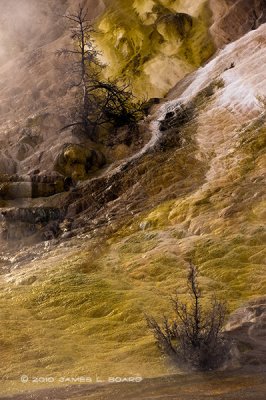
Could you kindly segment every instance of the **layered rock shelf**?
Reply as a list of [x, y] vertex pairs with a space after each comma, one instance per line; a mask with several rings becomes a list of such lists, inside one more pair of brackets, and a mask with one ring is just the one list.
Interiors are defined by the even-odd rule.
[[16, 206], [12, 208], [12, 201], [18, 201], [26, 198], [30, 202], [31, 199], [44, 198], [69, 190], [73, 181], [69, 178], [65, 178], [59, 174], [41, 175], [34, 174], [32, 175], [0, 175], [0, 211], [1, 235], [2, 239], [14, 241], [31, 236], [43, 240], [52, 238], [56, 236], [59, 229], [59, 224], [64, 218], [65, 210], [61, 208], [42, 206], [37, 207], [30, 204], [26, 207]]
[[59, 174], [49, 175], [39, 175], [26, 175], [22, 176], [16, 175], [0, 175], [0, 199], [5, 200], [12, 200], [20, 198], [31, 198], [48, 197], [69, 190], [72, 184], [72, 180], [63, 176]]

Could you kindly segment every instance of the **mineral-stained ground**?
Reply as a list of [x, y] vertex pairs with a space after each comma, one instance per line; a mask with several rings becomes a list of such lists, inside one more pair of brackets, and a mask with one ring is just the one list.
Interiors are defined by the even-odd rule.
[[[266, 35], [266, 6], [264, 0], [202, 0], [194, 1], [146, 0], [85, 0], [97, 30], [94, 40], [106, 65], [105, 79], [125, 76], [130, 79], [136, 99], [153, 99], [147, 104], [146, 115], [135, 132], [124, 126], [112, 135], [101, 131], [97, 143], [72, 127], [61, 129], [69, 123], [69, 112], [75, 101], [66, 59], [58, 58], [55, 51], [70, 44], [70, 34], [62, 16], [77, 6], [76, 0], [9, 0], [0, 0], [0, 287], [0, 397], [17, 399], [191, 399], [262, 399], [265, 394], [265, 286], [265, 243]], [[214, 292], [227, 301], [231, 315], [225, 329], [235, 342], [233, 358], [222, 372], [184, 374], [159, 352], [143, 315], [148, 312], [159, 319], [169, 311], [169, 295], [177, 290], [181, 299], [186, 300], [187, 259], [198, 265], [204, 298], [207, 303]], [[143, 377], [143, 383], [107, 384], [109, 377]], [[62, 382], [62, 377], [92, 377], [92, 384], [71, 386], [71, 381]], [[20, 382], [22, 374], [28, 377], [27, 383]], [[96, 376], [104, 382], [97, 387]], [[52, 378], [44, 384], [40, 378]]]

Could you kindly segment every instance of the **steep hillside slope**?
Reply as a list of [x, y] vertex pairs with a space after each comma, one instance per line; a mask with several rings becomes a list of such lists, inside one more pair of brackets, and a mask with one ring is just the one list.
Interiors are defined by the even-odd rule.
[[[66, 65], [67, 61], [58, 57], [55, 52], [63, 47], [67, 47], [71, 42], [69, 29], [62, 16], [71, 9], [75, 8], [76, 2], [64, 1], [51, 1], [39, 3], [35, 0], [22, 0], [18, 2], [13, 0], [7, 3], [0, 2], [2, 14], [1, 18], [2, 52], [2, 58], [0, 62], [1, 102], [0, 111], [0, 141], [1, 145], [0, 174], [24, 174], [36, 169], [49, 172], [53, 170], [56, 157], [65, 143], [86, 141], [85, 137], [79, 138], [73, 137], [72, 130], [66, 130], [60, 134], [60, 129], [68, 123], [70, 110], [76, 100], [73, 91], [69, 90], [68, 85], [71, 76], [68, 72]], [[101, 2], [87, 1], [92, 19], [101, 12]]]
[[[69, 128], [60, 133], [60, 129], [71, 121], [70, 112], [75, 102], [75, 93], [68, 89], [68, 82], [71, 78], [66, 66], [66, 60], [58, 58], [55, 54], [57, 50], [70, 44], [68, 27], [60, 16], [74, 9], [77, 3], [73, 0], [59, 0], [55, 6], [53, 0], [39, 3], [34, 0], [11, 0], [7, 2], [1, 1], [1, 28], [0, 80], [1, 84], [0, 131], [1, 151], [0, 174], [25, 174], [37, 169], [44, 173], [54, 170], [57, 157], [67, 143], [85, 143], [89, 146], [94, 146], [83, 136], [77, 135]], [[156, 0], [148, 2], [136, 1], [129, 3], [123, 0], [87, 0], [91, 19], [97, 18], [98, 33], [94, 39], [102, 52], [103, 58], [108, 64], [105, 75], [118, 77], [125, 76], [132, 82], [135, 91], [141, 98], [164, 95], [183, 77], [197, 68], [213, 54], [216, 48], [237, 38], [265, 21], [265, 6], [263, 1], [257, 1], [248, 10], [249, 17], [246, 23], [247, 5], [245, 1], [232, 2], [228, 0], [208, 2], [201, 0], [192, 3], [187, 1], [177, 2]], [[110, 163], [118, 154], [127, 155], [135, 151], [135, 145], [121, 152], [121, 148], [103, 149]], [[237, 15], [236, 31], [232, 31], [232, 20]], [[257, 19], [252, 19], [255, 14]]]
[[[55, 160], [66, 143], [88, 143], [87, 137], [74, 135], [71, 129], [65, 130], [59, 135], [59, 130], [70, 121], [70, 111], [75, 101], [74, 93], [67, 88], [70, 77], [65, 66], [66, 60], [56, 57], [57, 50], [70, 44], [68, 28], [61, 15], [76, 8], [76, 0], [59, 0], [55, 5], [53, 0], [39, 3], [34, 0], [10, 0], [9, 2], [1, 1], [1, 30], [0, 79], [1, 83], [0, 132], [1, 150], [0, 173], [14, 173], [23, 174], [38, 169], [42, 172], [51, 172], [55, 165]], [[265, 22], [265, 5], [263, 0], [251, 2], [243, 1], [233, 2], [229, 0], [217, 1], [176, 2], [155, 0], [149, 2], [135, 1], [131, 3], [120, 0], [105, 1], [101, 0], [86, 0], [92, 20], [97, 17], [98, 34], [95, 39], [102, 52], [103, 58], [108, 64], [105, 75], [118, 77], [125, 76], [132, 82], [136, 94], [143, 98], [151, 96], [163, 96], [179, 80], [205, 62], [214, 52], [218, 48]], [[105, 149], [110, 162], [120, 153], [126, 155], [135, 151], [134, 146], [121, 152], [120, 147], [111, 152]]]
[[[213, 291], [228, 301], [231, 312], [248, 300], [255, 300], [265, 293], [265, 198], [266, 78], [264, 65], [266, 61], [266, 24], [258, 26], [238, 24], [238, 31], [231, 31], [230, 15], [236, 12], [241, 22], [246, 14], [246, 1], [227, 1], [219, 2], [211, 1], [209, 6], [213, 11], [213, 20], [208, 19], [199, 42], [208, 36], [207, 26], [212, 25], [212, 41], [217, 41], [221, 31], [220, 44], [225, 47], [215, 54], [210, 61], [198, 68], [204, 58], [192, 66], [186, 57], [186, 68], [180, 68], [180, 41], [174, 51], [174, 39], [164, 39], [173, 52], [173, 74], [167, 85], [158, 74], [159, 93], [176, 84], [159, 104], [154, 105], [140, 127], [143, 137], [138, 147], [128, 150], [126, 158], [110, 164], [69, 191], [45, 198], [1, 200], [2, 221], [13, 205], [21, 219], [10, 221], [14, 232], [24, 222], [20, 207], [50, 207], [50, 216], [58, 209], [63, 210], [56, 237], [48, 236], [46, 241], [32, 246], [25, 240], [9, 243], [3, 240], [0, 255], [0, 304], [1, 322], [0, 341], [2, 393], [32, 390], [32, 377], [52, 376], [49, 386], [61, 384], [60, 377], [92, 376], [106, 379], [111, 376], [134, 376], [153, 377], [178, 371], [157, 350], [152, 335], [147, 331], [143, 315], [146, 311], [158, 317], [169, 310], [168, 295], [177, 289], [183, 299], [186, 295], [187, 260], [192, 259], [199, 268], [201, 275], [200, 282], [208, 301]], [[62, 75], [53, 51], [65, 43], [67, 36], [64, 26], [59, 25], [60, 37], [47, 40], [36, 52], [22, 50], [16, 59], [2, 65], [0, 72], [1, 94], [5, 100], [1, 105], [1, 134], [2, 152], [0, 159], [1, 172], [25, 174], [37, 168], [46, 173], [52, 171], [56, 155], [66, 142], [79, 143], [85, 140], [69, 130], [59, 137], [58, 130], [67, 117], [59, 112], [62, 103], [67, 104], [73, 100], [70, 93], [59, 86]], [[101, 14], [97, 22], [106, 35], [98, 39], [104, 52], [108, 44], [113, 46], [109, 53], [110, 71], [115, 74], [123, 67], [120, 58], [126, 42], [133, 6], [135, 15], [130, 50], [135, 58], [135, 32], [140, 36], [139, 54], [144, 57], [149, 40], [145, 37], [156, 29], [149, 25], [157, 15], [159, 2], [128, 2], [98, 1], [95, 15]], [[248, 349], [242, 344], [232, 366], [265, 365], [265, 345], [260, 342], [260, 352], [249, 336]], [[144, 82], [156, 89], [155, 75], [147, 72], [146, 66], [166, 64], [163, 76], [167, 73], [171, 55], [158, 45], [150, 60], [144, 60], [137, 86]], [[184, 12], [202, 22], [203, 2], [199, 1], [196, 7], [186, 0], [176, 8], [171, 1], [160, 2], [160, 10], [167, 8], [167, 13]], [[256, 323], [263, 335], [263, 316], [257, 320], [247, 307], [228, 329], [243, 331], [246, 323]], [[264, 21], [265, 5], [258, 0], [254, 5], [257, 24]], [[35, 77], [41, 85], [36, 101], [32, 102]], [[27, 155], [17, 157], [22, 140]], [[23, 385], [19, 377], [25, 373], [30, 379]], [[62, 11], [66, 10], [74, 2], [62, 2]], [[37, 215], [36, 225], [41, 225], [41, 215]], [[13, 68], [21, 69], [21, 74], [13, 73]], [[15, 117], [12, 102], [17, 105]], [[168, 35], [162, 26], [161, 35]], [[33, 388], [42, 386], [39, 380]], [[47, 229], [52, 233], [53, 222]], [[225, 46], [226, 41], [237, 40]], [[25, 142], [24, 135], [32, 141]]]

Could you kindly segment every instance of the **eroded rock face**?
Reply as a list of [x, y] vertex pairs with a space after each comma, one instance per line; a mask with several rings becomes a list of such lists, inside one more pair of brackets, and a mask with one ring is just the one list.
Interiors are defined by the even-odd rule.
[[59, 231], [59, 223], [63, 220], [65, 213], [64, 209], [61, 209], [49, 207], [34, 207], [30, 208], [20, 208], [0, 209], [0, 230], [2, 238], [9, 241], [18, 241], [30, 237], [34, 240], [47, 240], [55, 238]]
[[134, 93], [143, 98], [143, 89], [149, 97], [162, 96], [180, 79], [200, 65], [210, 57], [215, 50], [208, 29], [211, 22], [211, 15], [205, 1], [199, 0], [195, 2], [159, 0], [126, 2], [122, 0], [108, 2], [107, 11], [100, 16], [97, 22], [99, 30], [102, 34], [96, 37], [108, 67], [108, 75], [118, 78], [125, 74], [132, 83]]
[[226, 327], [227, 333], [234, 342], [233, 362], [237, 365], [246, 366], [250, 365], [257, 366], [266, 364], [266, 344], [265, 340], [266, 334], [266, 297], [264, 297], [249, 303], [246, 306], [242, 307], [233, 313]]
[[12, 151], [16, 159], [16, 160], [21, 161], [25, 160], [26, 158], [31, 156], [31, 154], [33, 154], [35, 150], [42, 141], [42, 139], [38, 134], [34, 134], [34, 131], [24, 129], [20, 138], [13, 148]]
[[161, 132], [163, 132], [174, 128], [177, 129], [181, 127], [192, 118], [193, 114], [193, 111], [191, 107], [184, 107], [181, 103], [180, 105], [176, 105], [176, 107], [172, 110], [167, 112], [163, 120], [160, 120], [159, 124], [159, 128]]
[[[59, 225], [62, 221], [65, 213], [64, 208], [57, 208], [45, 206], [35, 207], [30, 199], [48, 197], [69, 190], [73, 183], [70, 177], [66, 178], [57, 173], [53, 173], [45, 175], [40, 175], [36, 174], [22, 176], [20, 175], [0, 175], [0, 198], [1, 202], [0, 215], [0, 234], [1, 238], [9, 242], [20, 241], [27, 241], [30, 237], [32, 243], [41, 240], [46, 240], [55, 238], [58, 234], [60, 230]], [[11, 201], [21, 202], [21, 199], [27, 199], [28, 207], [18, 208], [10, 208]]]
[[0, 154], [0, 174], [12, 174], [16, 173], [17, 169], [17, 164], [12, 157], [8, 153], [6, 154], [5, 152], [1, 151]]
[[5, 200], [13, 200], [23, 198], [31, 198], [48, 197], [69, 190], [72, 184], [72, 178], [67, 178], [57, 173], [52, 174], [44, 175], [36, 175], [38, 174], [19, 176], [21, 175], [0, 175], [0, 199]]
[[61, 151], [58, 156], [55, 163], [54, 169], [65, 176], [72, 177], [74, 181], [80, 180], [85, 180], [88, 176], [89, 172], [95, 171], [102, 167], [106, 162], [105, 157], [101, 151], [94, 149], [90, 147], [78, 144], [66, 144]]
[[210, 5], [213, 15], [214, 23], [210, 30], [216, 44], [218, 48], [230, 42], [238, 39], [246, 33], [257, 28], [262, 24], [266, 22], [266, 4], [265, 0], [218, 0], [211, 0]]
[[189, 15], [185, 13], [178, 13], [174, 14], [167, 14], [158, 19], [156, 26], [158, 31], [163, 37], [166, 40], [173, 40], [173, 39], [177, 40], [178, 36], [182, 40], [188, 35], [192, 28], [193, 24], [193, 18]]

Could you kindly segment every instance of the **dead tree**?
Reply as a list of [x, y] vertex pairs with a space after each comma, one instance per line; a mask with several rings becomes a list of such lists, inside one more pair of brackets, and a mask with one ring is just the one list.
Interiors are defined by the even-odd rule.
[[172, 321], [164, 315], [162, 324], [159, 324], [152, 316], [146, 316], [148, 326], [153, 333], [159, 347], [163, 352], [173, 357], [180, 366], [188, 367], [194, 369], [203, 370], [216, 369], [224, 363], [229, 353], [229, 342], [223, 335], [222, 331], [226, 315], [226, 306], [224, 302], [218, 301], [214, 296], [209, 307], [203, 307], [202, 302], [203, 298], [198, 283], [196, 266], [190, 263], [187, 281], [188, 285], [188, 290], [191, 300], [189, 304], [180, 302], [177, 296], [173, 297], [171, 300], [175, 317]]
[[63, 16], [69, 22], [71, 34], [71, 38], [73, 42], [73, 48], [64, 48], [57, 51], [58, 55], [70, 58], [70, 71], [78, 78], [71, 86], [79, 88], [82, 95], [73, 122], [62, 129], [76, 125], [81, 125], [86, 133], [94, 140], [96, 128], [101, 125], [108, 124], [118, 127], [126, 124], [131, 125], [135, 124], [143, 115], [142, 106], [142, 102], [134, 101], [133, 94], [128, 85], [109, 80], [103, 80], [101, 76], [102, 70], [104, 66], [99, 59], [100, 54], [97, 50], [92, 37], [95, 30], [91, 22], [88, 18], [88, 10], [84, 5], [79, 5], [77, 11]]
[[75, 116], [76, 121], [67, 126], [77, 125], [81, 125], [86, 133], [88, 132], [90, 121], [89, 122], [90, 106], [90, 102], [89, 83], [100, 73], [96, 70], [100, 63], [98, 58], [99, 54], [96, 49], [93, 42], [92, 35], [95, 31], [88, 17], [88, 9], [84, 6], [80, 4], [76, 12], [70, 13], [63, 16], [68, 21], [70, 26], [71, 38], [73, 42], [73, 48], [64, 48], [57, 51], [57, 55], [71, 58], [70, 65], [71, 63], [70, 70], [76, 77], [77, 80], [71, 85], [81, 89], [82, 97], [81, 102], [78, 106], [77, 116]]

